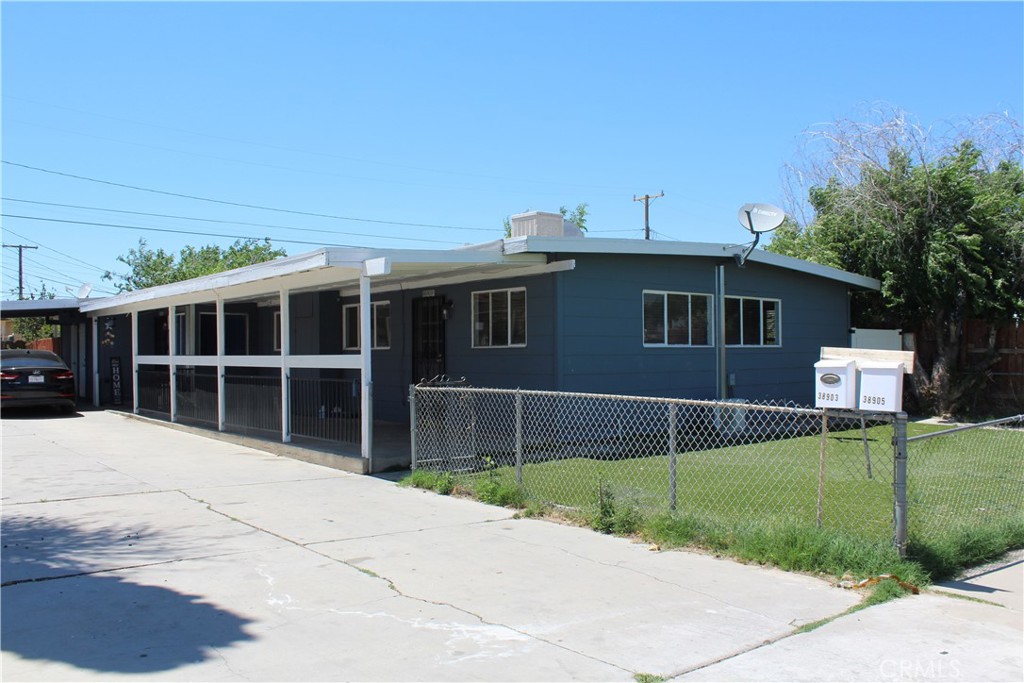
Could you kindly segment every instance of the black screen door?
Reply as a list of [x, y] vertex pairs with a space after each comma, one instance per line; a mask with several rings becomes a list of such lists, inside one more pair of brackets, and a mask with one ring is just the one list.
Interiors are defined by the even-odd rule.
[[413, 327], [412, 356], [413, 383], [432, 379], [445, 373], [445, 357], [443, 303], [443, 297], [425, 297], [412, 300], [412, 323]]

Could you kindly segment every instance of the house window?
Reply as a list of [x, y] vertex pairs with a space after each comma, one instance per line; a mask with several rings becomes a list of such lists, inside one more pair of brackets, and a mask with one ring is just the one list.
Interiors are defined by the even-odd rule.
[[281, 312], [276, 310], [273, 315], [273, 350], [279, 352], [282, 347]]
[[[391, 337], [390, 330], [390, 302], [371, 302], [371, 349], [376, 350], [389, 349]], [[343, 306], [343, 344], [345, 350], [359, 350], [361, 346], [360, 341], [359, 304], [351, 304]]]
[[189, 352], [187, 340], [188, 340], [187, 319], [186, 310], [175, 310], [175, 354], [180, 355], [185, 355]]
[[711, 295], [699, 294], [644, 290], [643, 295], [643, 337], [644, 345], [653, 347], [666, 346], [708, 346], [711, 338], [710, 321]]
[[[231, 313], [225, 312], [224, 317], [225, 337], [224, 350], [226, 355], [249, 355], [249, 324], [248, 313]], [[199, 315], [200, 324], [199, 341], [200, 355], [217, 355], [217, 333], [216, 312], [201, 311]]]
[[780, 322], [781, 300], [746, 297], [725, 297], [725, 337], [726, 345], [735, 346], [780, 346]]
[[524, 288], [472, 292], [472, 312], [473, 348], [517, 347], [526, 346], [526, 292]]

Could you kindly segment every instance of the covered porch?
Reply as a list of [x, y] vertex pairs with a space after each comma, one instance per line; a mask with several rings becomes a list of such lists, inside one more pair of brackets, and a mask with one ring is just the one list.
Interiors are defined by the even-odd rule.
[[[573, 267], [567, 262], [548, 263], [543, 254], [505, 255], [501, 241], [459, 251], [326, 249], [187, 281], [125, 293], [107, 299], [83, 302], [82, 309], [92, 320], [93, 405], [119, 404], [137, 414], [181, 425], [301, 449], [321, 464], [370, 473], [409, 465], [408, 418], [391, 402], [384, 421], [375, 412], [374, 371], [392, 372], [391, 359], [399, 353], [416, 355], [411, 349], [391, 350], [391, 312], [379, 300], [382, 295], [449, 284], [552, 272]], [[437, 316], [448, 316], [442, 303], [431, 308]]]

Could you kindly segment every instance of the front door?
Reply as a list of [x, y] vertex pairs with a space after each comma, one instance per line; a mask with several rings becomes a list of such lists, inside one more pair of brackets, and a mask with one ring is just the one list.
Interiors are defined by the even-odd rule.
[[413, 384], [441, 376], [445, 373], [445, 334], [443, 297], [434, 296], [414, 299], [412, 303], [412, 367], [413, 373], [412, 380]]

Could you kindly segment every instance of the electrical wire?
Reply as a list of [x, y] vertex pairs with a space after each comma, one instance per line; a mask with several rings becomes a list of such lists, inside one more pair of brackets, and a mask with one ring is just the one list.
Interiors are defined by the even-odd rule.
[[[159, 228], [133, 225], [127, 225], [63, 219], [0, 213], [0, 216], [8, 218], [80, 225], [118, 229], [139, 230], [166, 233], [196, 235], [207, 237], [219, 237], [223, 238], [261, 241], [270, 238], [241, 235], [231, 235], [227, 234]], [[273, 242], [323, 246], [354, 247], [355, 245], [338, 244], [282, 239], [274, 239]]]
[[[547, 180], [532, 178], [514, 178], [461, 171], [440, 169], [345, 156], [319, 150], [308, 150], [215, 135], [179, 128], [144, 122], [81, 110], [65, 106], [13, 96], [7, 96], [8, 98], [61, 109], [69, 111], [136, 125], [158, 128], [200, 137], [270, 149], [322, 157], [426, 172], [512, 182], [533, 183], [549, 187], [556, 184], [560, 186], [609, 190], [626, 194], [625, 190], [609, 186], [571, 183], [554, 183]], [[75, 134], [87, 135], [82, 133]]]
[[17, 163], [7, 160], [2, 160], [2, 164], [34, 171], [122, 188], [193, 200], [238, 207], [331, 219], [408, 227], [419, 227], [441, 229], [494, 232], [492, 228], [476, 228], [472, 227], [392, 221], [317, 213], [229, 201], [132, 185]]
[[8, 201], [38, 205], [126, 214], [153, 217], [221, 224], [239, 225], [250, 227], [273, 228], [302, 232], [365, 237], [422, 243], [453, 244], [461, 244], [461, 242], [368, 234], [322, 229], [302, 228], [276, 224], [257, 223], [208, 218], [144, 212], [110, 208], [66, 204], [7, 197], [1, 197], [2, 201]]
[[73, 261], [86, 266], [102, 273], [106, 272], [106, 270], [95, 265], [89, 263], [70, 255], [43, 244], [33, 239], [20, 234], [4, 225], [3, 230], [22, 239], [35, 244], [35, 245], [47, 250], [52, 251]]

